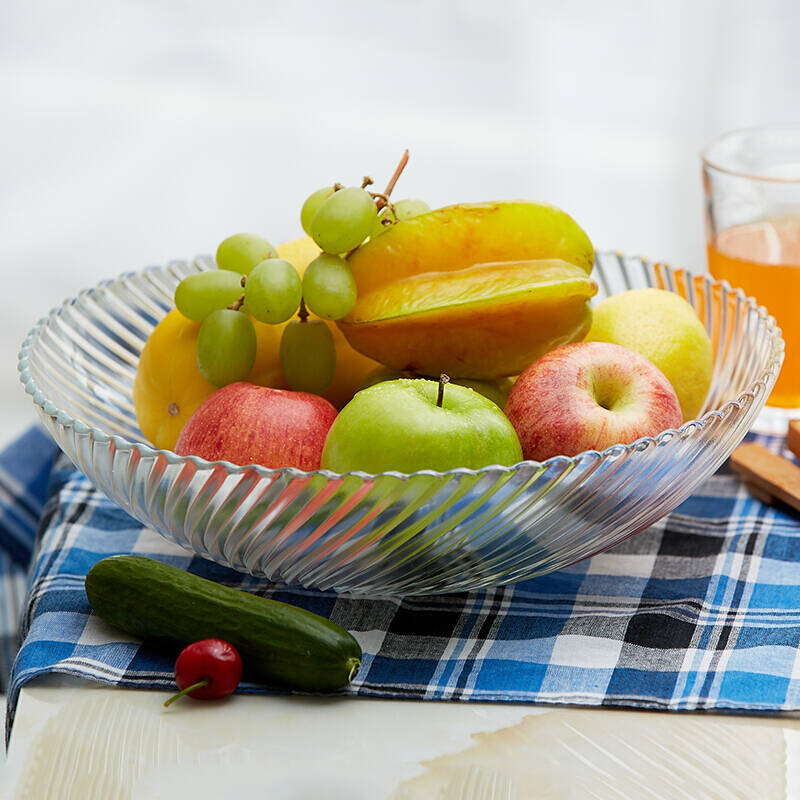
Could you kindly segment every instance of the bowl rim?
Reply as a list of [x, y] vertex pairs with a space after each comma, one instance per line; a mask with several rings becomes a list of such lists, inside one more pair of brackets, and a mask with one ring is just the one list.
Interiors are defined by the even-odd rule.
[[391, 470], [373, 474], [357, 470], [340, 473], [324, 469], [305, 471], [292, 467], [270, 468], [257, 464], [239, 465], [225, 460], [209, 461], [197, 456], [181, 456], [173, 451], [157, 448], [144, 441], [133, 441], [118, 434], [110, 434], [73, 416], [57, 406], [46, 397], [31, 374], [30, 355], [32, 347], [44, 328], [67, 307], [73, 305], [80, 299], [107, 288], [115, 283], [176, 266], [207, 261], [209, 256], [198, 256], [189, 261], [172, 260], [163, 265], [154, 265], [138, 270], [127, 271], [114, 278], [105, 279], [58, 304], [36, 322], [25, 337], [18, 355], [18, 372], [26, 391], [42, 414], [55, 419], [61, 425], [102, 443], [110, 442], [120, 451], [138, 451], [140, 457], [163, 457], [170, 466], [190, 463], [202, 470], [223, 468], [230, 476], [254, 470], [262, 478], [275, 479], [283, 475], [291, 479], [323, 477], [327, 480], [343, 480], [354, 477], [362, 481], [373, 481], [383, 478], [407, 481], [417, 477], [481, 476], [489, 474], [515, 473], [522, 467], [537, 471], [559, 466], [560, 470], [573, 469], [585, 462], [618, 458], [665, 444], [676, 437], [682, 438], [702, 429], [715, 419], [723, 419], [733, 409], [741, 409], [745, 399], [755, 399], [779, 372], [784, 356], [785, 345], [780, 328], [769, 311], [741, 289], [735, 289], [725, 280], [718, 280], [706, 273], [693, 273], [661, 261], [653, 261], [643, 256], [624, 255], [621, 251], [604, 250], [595, 253], [595, 259], [606, 256], [627, 260], [637, 260], [644, 264], [664, 268], [673, 274], [687, 273], [704, 278], [714, 287], [718, 287], [744, 301], [748, 310], [755, 310], [760, 322], [764, 322], [774, 341], [769, 363], [765, 371], [733, 400], [696, 418], [684, 422], [680, 427], [667, 429], [654, 436], [641, 437], [628, 444], [616, 443], [603, 450], [586, 450], [573, 456], [557, 455], [543, 461], [523, 460], [512, 465], [488, 465], [478, 469], [460, 467], [445, 471], [423, 470], [407, 473]]

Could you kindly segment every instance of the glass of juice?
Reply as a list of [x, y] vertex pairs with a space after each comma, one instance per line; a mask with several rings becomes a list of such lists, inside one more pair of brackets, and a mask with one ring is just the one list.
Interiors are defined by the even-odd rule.
[[715, 139], [703, 153], [703, 172], [706, 208], [708, 269], [715, 278], [727, 280], [733, 287], [742, 289], [769, 310], [782, 330], [786, 348], [784, 363], [776, 384], [768, 400], [768, 406], [777, 413], [772, 419], [800, 417], [800, 127], [761, 127], [727, 133]]

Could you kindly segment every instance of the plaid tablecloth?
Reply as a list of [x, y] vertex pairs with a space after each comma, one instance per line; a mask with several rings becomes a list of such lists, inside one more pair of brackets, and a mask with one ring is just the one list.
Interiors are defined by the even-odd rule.
[[[20, 688], [30, 679], [48, 673], [65, 673], [123, 686], [173, 688], [172, 657], [116, 631], [91, 614], [84, 590], [84, 575], [96, 560], [113, 553], [135, 553], [157, 558], [224, 583], [296, 604], [334, 619], [353, 633], [364, 650], [363, 668], [345, 694], [382, 697], [529, 702], [679, 709], [733, 709], [768, 712], [800, 709], [800, 516], [753, 500], [726, 466], [667, 518], [612, 550], [557, 573], [507, 587], [470, 593], [407, 599], [367, 598], [279, 587], [218, 566], [172, 545], [113, 505], [62, 457], [54, 463], [56, 449], [43, 433], [32, 430], [0, 457], [0, 568], [4, 569], [1, 653], [7, 658], [17, 637], [15, 608], [24, 563], [31, 557], [18, 653], [9, 682], [7, 724], [9, 732]], [[780, 452], [784, 442], [777, 438], [751, 437]], [[266, 691], [263, 687], [243, 683], [242, 691]]]

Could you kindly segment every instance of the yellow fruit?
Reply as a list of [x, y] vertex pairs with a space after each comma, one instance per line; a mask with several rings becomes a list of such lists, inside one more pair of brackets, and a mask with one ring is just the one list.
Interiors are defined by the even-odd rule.
[[[154, 329], [142, 350], [133, 389], [133, 401], [139, 427], [146, 438], [159, 449], [173, 449], [183, 425], [204, 399], [217, 389], [200, 375], [196, 362], [196, 341], [201, 323], [188, 320], [174, 308]], [[367, 374], [380, 365], [352, 349], [334, 323], [327, 323], [332, 331], [337, 355], [337, 362], [334, 380], [324, 397], [340, 408], [350, 400]], [[284, 325], [266, 325], [253, 320], [257, 338], [256, 360], [247, 380], [260, 385], [278, 388], [288, 388], [280, 366], [279, 345]], [[305, 268], [320, 252], [311, 239], [304, 237], [278, 246], [279, 255], [294, 265], [302, 275]]]
[[309, 263], [313, 260], [320, 254], [320, 250], [310, 237], [304, 236], [297, 239], [286, 242], [278, 246], [278, 255], [293, 265], [298, 271], [302, 275]]
[[713, 348], [705, 328], [688, 302], [673, 292], [651, 288], [627, 291], [604, 300], [594, 308], [592, 326], [585, 340], [611, 342], [638, 352], [657, 366], [672, 384], [680, 402], [684, 421], [696, 418], [703, 406], [711, 382], [714, 359]]
[[[133, 401], [140, 429], [147, 439], [160, 449], [172, 449], [184, 424], [204, 399], [217, 388], [202, 377], [196, 364], [196, 343], [201, 323], [189, 320], [174, 308], [154, 329], [142, 350], [133, 389]], [[257, 338], [257, 356], [248, 381], [278, 388], [287, 388], [276, 355], [280, 339], [280, 329], [253, 321]]]
[[217, 388], [204, 379], [197, 369], [195, 351], [200, 323], [189, 320], [174, 308], [154, 329], [142, 350], [133, 388], [133, 400], [139, 426], [145, 437], [157, 448], [172, 449], [184, 424], [206, 396]]
[[452, 377], [487, 379], [518, 374], [540, 355], [557, 346], [583, 337], [590, 325], [589, 300], [597, 290], [589, 275], [593, 264], [593, 248], [587, 236], [567, 214], [551, 206], [525, 201], [454, 205], [399, 222], [348, 258], [359, 292], [354, 310], [337, 323], [351, 344], [360, 351], [394, 368], [430, 375], [446, 372]]

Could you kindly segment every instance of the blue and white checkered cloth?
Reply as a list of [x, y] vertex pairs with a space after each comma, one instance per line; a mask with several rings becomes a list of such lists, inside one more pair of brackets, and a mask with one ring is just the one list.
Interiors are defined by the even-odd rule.
[[[13, 667], [8, 692], [8, 726], [22, 685], [45, 673], [65, 673], [117, 685], [164, 689], [174, 687], [172, 657], [116, 631], [91, 614], [84, 590], [84, 575], [96, 560], [114, 553], [135, 553], [160, 559], [223, 583], [284, 600], [332, 618], [352, 632], [365, 650], [362, 669], [345, 694], [364, 696], [555, 703], [675, 709], [730, 709], [771, 712], [800, 709], [800, 515], [753, 499], [726, 466], [669, 517], [614, 549], [561, 571], [512, 586], [463, 594], [402, 599], [364, 598], [275, 586], [218, 566], [172, 545], [113, 505], [63, 458], [54, 464], [55, 446], [40, 432], [32, 430], [0, 457], [0, 554], [3, 638], [0, 653], [7, 656], [17, 637], [14, 602], [20, 595], [21, 570], [33, 552], [21, 630], [22, 644]], [[778, 438], [750, 437], [779, 452], [784, 442]], [[262, 687], [244, 683], [242, 691], [267, 691]]]

